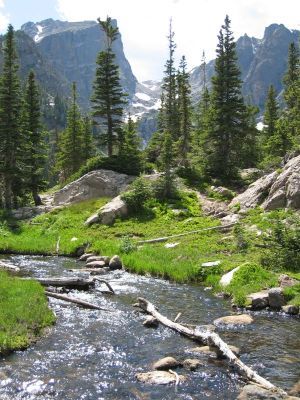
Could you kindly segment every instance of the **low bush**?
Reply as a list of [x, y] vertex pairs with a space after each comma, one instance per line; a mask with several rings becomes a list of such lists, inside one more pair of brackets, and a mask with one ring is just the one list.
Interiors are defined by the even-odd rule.
[[125, 202], [127, 204], [128, 208], [131, 213], [136, 213], [140, 211], [145, 208], [145, 203], [153, 197], [153, 193], [149, 181], [142, 177], [138, 177], [131, 185], [130, 188], [127, 192], [123, 193], [121, 197]]
[[265, 240], [265, 244], [267, 248], [264, 252], [261, 258], [261, 262], [264, 267], [273, 271], [281, 271], [285, 270], [295, 272], [300, 272], [300, 218], [294, 216], [293, 220], [283, 222], [277, 219], [270, 235]]

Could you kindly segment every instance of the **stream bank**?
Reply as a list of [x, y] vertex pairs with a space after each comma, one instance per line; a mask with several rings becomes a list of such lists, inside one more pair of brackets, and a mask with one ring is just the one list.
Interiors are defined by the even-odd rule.
[[[172, 386], [149, 386], [137, 382], [135, 377], [136, 373], [149, 371], [153, 362], [165, 356], [174, 356], [178, 359], [196, 358], [191, 349], [195, 346], [192, 342], [161, 326], [155, 330], [145, 328], [142, 324], [144, 318], [131, 306], [139, 296], [146, 297], [160, 307], [161, 312], [173, 319], [181, 311], [183, 322], [194, 324], [210, 324], [214, 319], [233, 313], [227, 301], [216, 298], [208, 291], [197, 285], [172, 283], [150, 277], [137, 276], [123, 271], [112, 271], [106, 277], [111, 283], [117, 295], [113, 297], [104, 296], [97, 290], [87, 293], [71, 291], [78, 297], [112, 310], [114, 312], [83, 310], [51, 298], [50, 303], [57, 316], [57, 324], [50, 333], [24, 352], [18, 352], [2, 359], [0, 363], [0, 398], [15, 399], [48, 399], [61, 398], [69, 400], [86, 399], [175, 399], [205, 399], [209, 397], [216, 399], [234, 399], [243, 385], [238, 376], [228, 368], [227, 364], [206, 355], [198, 356], [203, 365], [195, 372], [179, 371], [187, 377], [187, 381], [176, 388]], [[279, 313], [260, 312], [251, 314], [255, 322], [247, 326], [232, 328], [225, 328], [221, 335], [227, 343], [240, 347], [242, 360], [275, 384], [287, 390], [297, 381], [300, 364], [300, 341], [298, 317], [289, 317]], [[66, 270], [80, 267], [83, 265], [72, 259], [53, 257], [11, 256], [9, 261], [34, 277], [71, 276]]]

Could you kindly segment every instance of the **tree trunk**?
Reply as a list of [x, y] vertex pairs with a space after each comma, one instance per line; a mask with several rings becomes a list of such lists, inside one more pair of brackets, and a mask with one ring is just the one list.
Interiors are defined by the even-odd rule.
[[52, 297], [57, 299], [72, 303], [77, 304], [85, 308], [92, 309], [108, 311], [110, 311], [110, 310], [102, 308], [98, 306], [93, 304], [79, 299], [56, 293], [51, 292], [49, 291], [45, 291], [45, 293], [48, 297]]
[[63, 288], [82, 290], [89, 290], [89, 289], [94, 287], [96, 285], [95, 284], [94, 280], [85, 279], [79, 278], [33, 278], [36, 280], [41, 284], [44, 286], [65, 287]]
[[240, 374], [248, 380], [252, 381], [264, 388], [268, 390], [276, 391], [283, 395], [286, 394], [283, 390], [275, 386], [267, 380], [259, 375], [253, 370], [247, 366], [240, 360], [235, 355], [230, 349], [226, 343], [222, 340], [218, 334], [207, 329], [198, 329], [200, 328], [191, 329], [170, 320], [158, 312], [153, 304], [142, 298], [138, 298], [138, 304], [140, 308], [155, 318], [164, 325], [174, 330], [191, 339], [205, 343], [208, 345], [217, 347], [219, 350], [237, 370]]

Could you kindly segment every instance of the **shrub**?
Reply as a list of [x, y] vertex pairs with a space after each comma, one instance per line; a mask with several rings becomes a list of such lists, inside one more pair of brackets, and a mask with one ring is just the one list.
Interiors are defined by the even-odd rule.
[[261, 258], [261, 262], [263, 266], [274, 271], [278, 271], [287, 270], [295, 272], [300, 272], [300, 220], [298, 216], [293, 222], [285, 221], [285, 223], [279, 220], [275, 220], [275, 225], [269, 237], [265, 239], [267, 248], [264, 252]]
[[245, 230], [241, 225], [240, 223], [239, 223], [235, 225], [233, 231], [235, 239], [237, 251], [242, 252], [246, 252], [249, 246], [249, 243], [247, 239], [246, 238], [246, 234]]
[[129, 254], [137, 249], [137, 247], [129, 236], [124, 236], [122, 239], [119, 249], [121, 253]]
[[131, 185], [130, 190], [121, 195], [122, 200], [124, 200], [127, 205], [130, 212], [135, 213], [139, 211], [144, 208], [147, 201], [153, 197], [150, 185], [148, 181], [142, 177], [138, 177]]

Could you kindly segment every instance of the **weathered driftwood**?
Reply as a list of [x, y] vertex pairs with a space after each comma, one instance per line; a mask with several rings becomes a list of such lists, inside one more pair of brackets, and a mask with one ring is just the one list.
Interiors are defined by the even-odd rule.
[[236, 223], [231, 223], [231, 224], [215, 226], [214, 227], [204, 228], [187, 232], [178, 234], [176, 234], [169, 236], [152, 239], [147, 240], [137, 241], [136, 244], [147, 244], [164, 242], [174, 238], [181, 237], [197, 233], [213, 230], [225, 230], [234, 226], [235, 224]]
[[155, 318], [164, 325], [174, 330], [191, 339], [206, 343], [207, 345], [217, 347], [219, 350], [237, 370], [243, 377], [258, 384], [264, 388], [269, 390], [276, 391], [282, 394], [286, 394], [283, 390], [277, 387], [267, 380], [259, 375], [253, 370], [247, 366], [239, 359], [235, 355], [230, 349], [226, 343], [222, 340], [218, 334], [207, 329], [190, 329], [178, 323], [172, 321], [158, 312], [154, 305], [145, 299], [139, 297], [138, 301], [139, 307]]
[[109, 290], [112, 294], [115, 294], [115, 292], [113, 288], [112, 287], [109, 282], [103, 279], [97, 278], [95, 278], [92, 280], [97, 281], [106, 285]]
[[102, 268], [84, 268], [72, 269], [68, 269], [68, 271], [73, 272], [87, 272], [92, 273], [96, 275], [97, 274], [104, 274], [108, 272], [110, 270], [106, 267]]
[[45, 291], [45, 294], [49, 297], [51, 297], [68, 302], [70, 302], [81, 306], [85, 308], [92, 309], [108, 311], [110, 311], [110, 310], [103, 308], [100, 307], [91, 303], [81, 300], [78, 299], [73, 297], [69, 297], [69, 296], [51, 292], [49, 291]]
[[0, 262], [0, 269], [1, 269], [11, 272], [19, 272], [20, 270], [20, 268], [16, 266], [2, 262], [1, 260]]
[[65, 288], [83, 290], [88, 290], [93, 287], [95, 286], [95, 284], [94, 280], [79, 278], [75, 277], [77, 278], [34, 278], [44, 286], [64, 287]]

